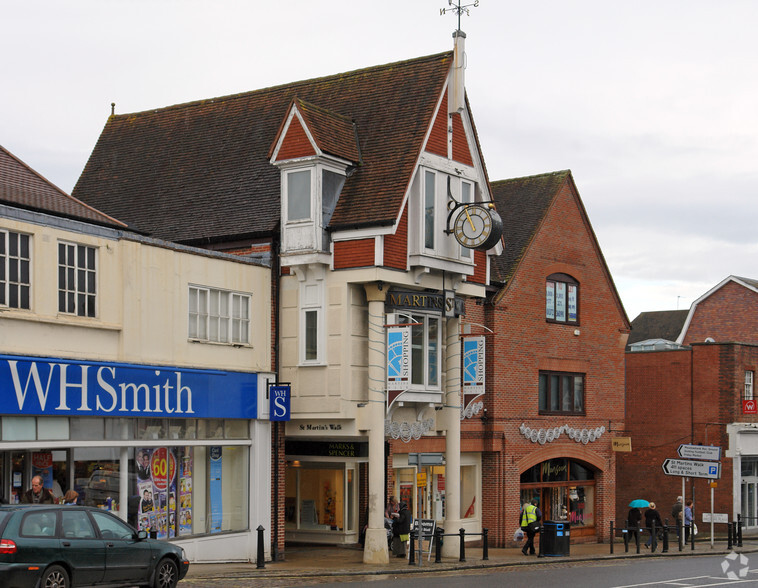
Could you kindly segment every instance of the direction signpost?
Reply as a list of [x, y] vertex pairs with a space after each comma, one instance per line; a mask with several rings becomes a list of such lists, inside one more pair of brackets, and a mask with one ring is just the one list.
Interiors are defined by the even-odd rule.
[[721, 466], [720, 462], [709, 462], [673, 459], [666, 459], [662, 466], [663, 470], [666, 475], [701, 478], [714, 479], [720, 479], [721, 473]]
[[680, 458], [688, 459], [719, 461], [721, 458], [721, 447], [715, 446], [709, 446], [685, 444], [680, 444], [677, 452]]
[[[685, 478], [690, 477], [716, 480], [721, 478], [721, 447], [686, 444], [680, 444], [676, 452], [682, 459], [665, 459], [662, 465], [665, 475], [682, 476], [682, 500], [685, 495]], [[709, 519], [711, 526], [711, 549], [714, 544], [714, 537], [713, 522], [720, 522], [721, 515], [714, 516], [713, 510], [715, 482], [711, 482], [711, 511]], [[708, 461], [692, 461], [694, 460], [710, 460]], [[693, 535], [693, 549], [694, 547], [694, 533]], [[680, 538], [680, 550], [681, 548], [681, 536]], [[704, 523], [706, 521], [704, 512]]]

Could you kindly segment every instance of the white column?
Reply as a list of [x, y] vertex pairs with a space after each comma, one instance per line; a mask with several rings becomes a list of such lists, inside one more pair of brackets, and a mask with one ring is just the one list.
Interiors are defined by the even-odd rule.
[[387, 564], [389, 560], [386, 531], [384, 527], [384, 496], [385, 492], [384, 453], [385, 434], [384, 424], [386, 411], [385, 396], [385, 374], [386, 348], [384, 326], [384, 304], [386, 293], [380, 284], [366, 284], [365, 288], [368, 304], [368, 402], [364, 410], [368, 411], [369, 429], [368, 433], [369, 449], [368, 492], [368, 527], [366, 531], [363, 561], [368, 564]]
[[[445, 387], [445, 405], [443, 411], [446, 431], [445, 468], [445, 513], [444, 529], [446, 534], [458, 532], [462, 524], [460, 513], [461, 506], [460, 475], [460, 421], [462, 400], [461, 395], [461, 348], [458, 318], [446, 319], [446, 345], [445, 368], [446, 372]], [[458, 537], [446, 536], [442, 548], [442, 556], [447, 557], [459, 557], [460, 541]]]
[[129, 447], [120, 447], [119, 470], [119, 502], [117, 515], [126, 523], [128, 514], [129, 482]]

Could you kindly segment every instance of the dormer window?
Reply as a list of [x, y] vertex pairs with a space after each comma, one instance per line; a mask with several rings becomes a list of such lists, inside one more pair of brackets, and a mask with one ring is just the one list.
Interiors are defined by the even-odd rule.
[[287, 222], [291, 222], [303, 220], [310, 220], [312, 207], [311, 204], [312, 195], [311, 184], [311, 170], [303, 170], [301, 171], [293, 171], [286, 174], [287, 178]]

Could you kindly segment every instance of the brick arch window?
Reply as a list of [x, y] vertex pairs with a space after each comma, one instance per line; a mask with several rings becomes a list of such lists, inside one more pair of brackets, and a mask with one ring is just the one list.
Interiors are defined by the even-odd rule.
[[579, 325], [579, 282], [569, 275], [561, 273], [555, 273], [547, 277], [546, 282], [546, 320], [550, 322]]

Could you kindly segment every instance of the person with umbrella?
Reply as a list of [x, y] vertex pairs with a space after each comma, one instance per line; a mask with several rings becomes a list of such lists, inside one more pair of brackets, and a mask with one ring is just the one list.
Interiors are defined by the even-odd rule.
[[639, 531], [642, 515], [640, 508], [644, 508], [649, 506], [649, 502], [641, 499], [631, 501], [629, 505], [631, 507], [628, 514], [627, 521], [627, 527], [630, 533], [629, 537], [630, 541], [633, 534], [637, 545], [639, 544]]

